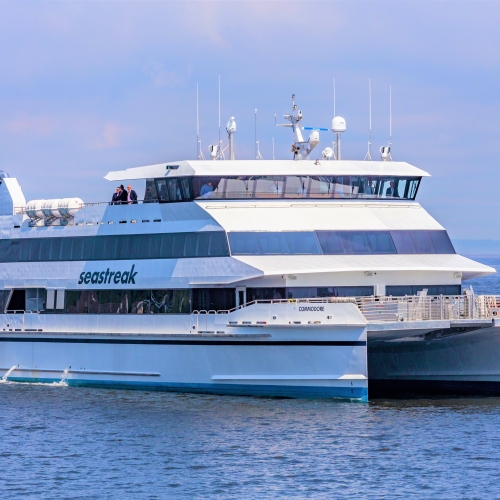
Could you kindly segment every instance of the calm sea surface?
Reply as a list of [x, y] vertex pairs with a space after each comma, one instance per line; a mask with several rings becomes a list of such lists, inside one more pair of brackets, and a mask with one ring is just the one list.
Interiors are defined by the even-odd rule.
[[[375, 400], [367, 404], [328, 401], [206, 396], [90, 389], [56, 386], [0, 383], [0, 499], [213, 498], [460, 498], [469, 499], [500, 498], [500, 398], [447, 398], [392, 400]], [[487, 277], [470, 282], [477, 293], [500, 293], [500, 277]], [[500, 259], [481, 259], [500, 270]]]

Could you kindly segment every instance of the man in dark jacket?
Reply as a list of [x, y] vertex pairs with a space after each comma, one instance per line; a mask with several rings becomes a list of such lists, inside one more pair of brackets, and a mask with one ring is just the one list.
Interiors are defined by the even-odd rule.
[[113, 193], [112, 198], [111, 205], [116, 205], [120, 203], [120, 192], [121, 190], [119, 185], [116, 189], [115, 193]]
[[120, 185], [119, 201], [118, 203], [121, 204], [127, 204], [128, 202], [128, 193], [125, 189], [123, 185]]
[[131, 204], [137, 204], [138, 202], [138, 197], [135, 191], [136, 190], [133, 190], [131, 185], [129, 185], [127, 186], [128, 194], [128, 203]]

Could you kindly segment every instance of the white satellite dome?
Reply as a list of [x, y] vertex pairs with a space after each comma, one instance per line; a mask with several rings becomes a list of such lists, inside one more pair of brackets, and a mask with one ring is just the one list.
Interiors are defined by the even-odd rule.
[[346, 130], [346, 123], [344, 118], [340, 116], [337, 116], [333, 118], [332, 123], [332, 129], [331, 127], [332, 132], [337, 133], [345, 132]]

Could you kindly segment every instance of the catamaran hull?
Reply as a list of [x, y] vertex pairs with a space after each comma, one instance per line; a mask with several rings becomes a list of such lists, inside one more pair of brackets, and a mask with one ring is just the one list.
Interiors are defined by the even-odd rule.
[[411, 394], [461, 394], [465, 395], [500, 394], [500, 328], [494, 326], [475, 330], [465, 333], [446, 336], [434, 339], [405, 339], [386, 342], [368, 342], [368, 369], [370, 377], [370, 393], [372, 397], [383, 396], [405, 396]]
[[11, 382], [56, 382], [61, 380], [64, 370], [68, 370], [65, 380], [69, 386], [83, 386], [168, 391], [301, 398], [342, 398], [366, 401], [368, 397], [366, 370], [366, 340], [332, 340], [328, 334], [324, 340], [278, 340], [259, 335], [242, 338], [209, 336], [205, 337], [172, 336], [74, 335], [69, 334], [43, 335], [16, 333], [0, 337], [0, 367], [5, 372], [15, 366], [7, 379]]

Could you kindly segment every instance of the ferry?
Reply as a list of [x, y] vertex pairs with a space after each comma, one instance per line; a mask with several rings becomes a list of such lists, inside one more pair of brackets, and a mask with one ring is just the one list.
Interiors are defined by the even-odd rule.
[[[212, 159], [174, 161], [110, 172], [104, 177], [115, 186], [139, 180], [145, 181], [145, 190], [135, 201], [87, 203], [78, 198], [26, 201], [18, 181], [3, 171], [0, 178], [0, 370], [4, 380], [16, 382], [55, 382], [63, 379], [68, 385], [221, 394], [285, 397], [338, 398], [367, 401], [371, 378], [380, 386], [395, 380], [422, 380], [421, 373], [436, 370], [438, 382], [443, 374], [426, 357], [446, 346], [450, 370], [466, 375], [467, 356], [477, 349], [477, 333], [496, 338], [497, 298], [462, 291], [462, 281], [495, 272], [492, 268], [457, 254], [446, 231], [416, 200], [421, 183], [430, 174], [405, 162], [391, 161], [389, 148], [383, 148], [381, 161], [340, 160], [340, 133], [345, 130], [345, 120], [335, 116], [331, 127], [338, 137], [334, 148], [326, 148], [317, 160], [310, 155], [319, 142], [319, 130], [312, 129], [308, 139], [303, 138], [302, 114], [293, 102], [292, 112], [285, 117], [294, 134], [291, 160], [235, 160], [233, 145], [234, 121], [228, 124], [230, 159], [224, 159], [220, 146], [211, 147]], [[457, 363], [457, 349], [463, 354], [465, 364]]]

